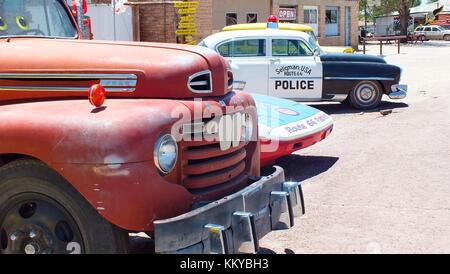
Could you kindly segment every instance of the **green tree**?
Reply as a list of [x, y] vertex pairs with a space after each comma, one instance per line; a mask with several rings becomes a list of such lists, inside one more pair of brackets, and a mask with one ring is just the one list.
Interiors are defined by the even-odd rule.
[[367, 20], [367, 22], [370, 22], [375, 23], [376, 17], [380, 16], [384, 14], [384, 11], [378, 7], [370, 4], [373, 3], [369, 0], [360, 0], [359, 3], [359, 20]]
[[410, 15], [410, 8], [421, 5], [421, 0], [381, 0], [380, 6], [375, 7], [378, 13], [385, 14], [385, 15], [389, 14], [393, 12], [399, 12], [400, 29], [400, 35], [407, 35], [408, 22]]

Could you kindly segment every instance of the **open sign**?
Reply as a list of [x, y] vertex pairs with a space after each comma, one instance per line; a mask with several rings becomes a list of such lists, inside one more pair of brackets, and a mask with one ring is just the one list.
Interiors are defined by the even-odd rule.
[[279, 14], [278, 18], [281, 20], [288, 21], [293, 21], [297, 20], [297, 9], [295, 8], [280, 8], [279, 10]]

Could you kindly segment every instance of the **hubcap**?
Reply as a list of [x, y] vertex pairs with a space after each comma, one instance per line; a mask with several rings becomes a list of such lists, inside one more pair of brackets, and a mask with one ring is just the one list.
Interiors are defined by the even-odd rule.
[[364, 84], [359, 87], [358, 88], [356, 92], [357, 99], [362, 103], [365, 104], [370, 104], [376, 97], [376, 88], [369, 84]]
[[0, 253], [29, 254], [69, 253], [73, 250], [67, 247], [74, 243], [79, 244], [81, 251], [84, 250], [82, 243], [82, 238], [79, 229], [71, 215], [60, 205], [47, 197], [36, 194], [20, 194], [7, 202], [5, 207], [0, 212]]
[[39, 246], [34, 243], [30, 243], [26, 245], [24, 249], [26, 255], [27, 254], [36, 254], [39, 249]]

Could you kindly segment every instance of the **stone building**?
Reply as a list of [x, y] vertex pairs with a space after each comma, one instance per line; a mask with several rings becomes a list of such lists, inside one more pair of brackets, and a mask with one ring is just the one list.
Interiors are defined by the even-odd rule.
[[[212, 33], [220, 31], [224, 26], [236, 23], [259, 22], [266, 22], [269, 15], [276, 15], [280, 21], [307, 24], [313, 27], [321, 45], [341, 45], [358, 46], [358, 28], [359, 0], [354, 0], [197, 0], [200, 4], [195, 15], [195, 22], [199, 33], [194, 37], [198, 41]], [[180, 38], [175, 33], [178, 25], [179, 17], [173, 1], [151, 0], [128, 0], [128, 4], [132, 10], [134, 40], [143, 41], [168, 42], [181, 42]], [[100, 4], [111, 4], [111, 0], [87, 0], [91, 5]]]

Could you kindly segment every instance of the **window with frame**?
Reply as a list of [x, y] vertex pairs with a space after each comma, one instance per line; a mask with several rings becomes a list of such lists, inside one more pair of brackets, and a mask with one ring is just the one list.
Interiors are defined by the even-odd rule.
[[286, 39], [273, 39], [272, 42], [272, 56], [286, 57], [301, 56], [311, 56], [314, 54], [313, 53], [310, 49], [304, 42], [300, 40]]
[[431, 27], [426, 27], [425, 26], [424, 31], [431, 31]]
[[237, 24], [237, 13], [226, 13], [226, 26]]
[[257, 23], [258, 19], [258, 14], [256, 13], [247, 13], [247, 23]]
[[318, 20], [318, 18], [317, 9], [305, 9], [304, 12], [304, 23], [307, 24], [317, 24]]
[[218, 46], [217, 51], [224, 57], [253, 57], [266, 56], [266, 39], [250, 39], [248, 40], [238, 40], [229, 42]]
[[338, 8], [336, 7], [330, 7], [326, 9], [326, 23], [329, 24], [337, 24], [338, 22]]
[[339, 8], [337, 7], [327, 7], [326, 10], [326, 35], [329, 36], [339, 36]]

